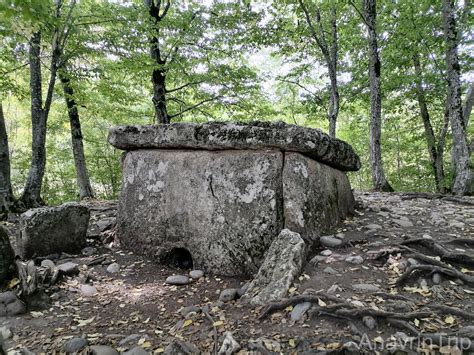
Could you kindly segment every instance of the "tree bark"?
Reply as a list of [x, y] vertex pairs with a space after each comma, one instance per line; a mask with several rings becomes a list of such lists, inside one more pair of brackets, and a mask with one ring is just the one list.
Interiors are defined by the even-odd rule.
[[380, 81], [381, 65], [379, 57], [378, 49], [376, 25], [376, 0], [363, 0], [363, 13], [368, 32], [369, 60], [369, 79], [370, 89], [371, 111], [370, 134], [370, 153], [372, 169], [372, 178], [375, 191], [393, 191], [393, 189], [386, 179], [383, 166], [381, 146], [381, 88]]
[[46, 122], [47, 118], [45, 110], [43, 109], [42, 96], [42, 84], [40, 56], [41, 32], [37, 31], [33, 35], [30, 41], [29, 55], [30, 67], [30, 84], [31, 106], [32, 134], [32, 154], [31, 163], [24, 191], [21, 200], [22, 204], [27, 208], [36, 207], [42, 204], [41, 195], [42, 182], [45, 170], [46, 160], [46, 151], [45, 147], [46, 137]]
[[11, 183], [10, 155], [9, 153], [8, 138], [2, 104], [0, 102], [0, 221], [6, 218], [14, 202], [14, 200]]
[[437, 193], [445, 193], [444, 178], [443, 156], [438, 157], [439, 154], [436, 143], [436, 139], [432, 125], [427, 105], [425, 92], [422, 81], [422, 71], [419, 58], [419, 54], [415, 53], [413, 56], [413, 63], [415, 71], [416, 95], [420, 111], [420, 115], [422, 119], [424, 127], [426, 142], [427, 140], [428, 151], [431, 165], [433, 170]]
[[170, 123], [170, 117], [167, 112], [166, 89], [166, 69], [164, 68], [166, 61], [161, 56], [159, 44], [159, 29], [158, 25], [168, 12], [170, 5], [169, 0], [164, 7], [163, 12], [161, 8], [161, 1], [156, 2], [153, 0], [145, 0], [145, 6], [147, 6], [150, 17], [152, 18], [155, 26], [153, 35], [150, 39], [150, 55], [156, 66], [153, 70], [152, 74], [153, 94], [152, 100], [155, 112], [155, 119], [157, 123], [166, 124]]
[[446, 60], [448, 87], [448, 93], [447, 98], [451, 127], [453, 138], [452, 158], [454, 171], [454, 180], [452, 192], [457, 195], [465, 195], [469, 193], [472, 172], [470, 168], [468, 142], [467, 141], [466, 127], [464, 123], [463, 112], [461, 97], [460, 68], [458, 54], [458, 38], [456, 24], [454, 4], [453, 0], [443, 0], [443, 24], [446, 47]]
[[72, 147], [75, 164], [76, 176], [80, 199], [91, 198], [93, 197], [93, 193], [87, 168], [85, 155], [84, 152], [83, 139], [79, 114], [77, 106], [74, 97], [74, 91], [72, 86], [71, 86], [69, 77], [65, 74], [60, 72], [59, 77], [62, 84], [65, 99], [67, 107], [71, 130], [71, 135]]

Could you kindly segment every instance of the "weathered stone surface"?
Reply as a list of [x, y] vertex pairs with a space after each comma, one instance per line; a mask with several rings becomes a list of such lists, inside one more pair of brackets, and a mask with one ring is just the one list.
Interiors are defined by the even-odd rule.
[[9, 236], [7, 230], [2, 226], [0, 226], [0, 285], [11, 272], [11, 267], [14, 261], [14, 253], [10, 243]]
[[283, 173], [283, 185], [284, 205], [285, 227], [300, 234], [307, 243], [311, 244], [318, 239], [322, 232], [328, 231], [337, 225], [349, 214], [353, 213], [355, 202], [347, 176], [342, 172], [297, 153], [285, 153]]
[[124, 150], [148, 149], [153, 148], [158, 149], [169, 148], [180, 149], [225, 150], [232, 149], [259, 150], [272, 148], [287, 152], [299, 152], [311, 158], [343, 171], [359, 170], [360, 166], [359, 158], [355, 153], [350, 145], [340, 140], [331, 137], [319, 130], [310, 128], [287, 124], [282, 122], [260, 122], [242, 123], [230, 122], [224, 123], [213, 122], [209, 123], [174, 123], [166, 125], [132, 126], [110, 128], [108, 142], [115, 147]]
[[184, 248], [192, 254], [193, 266], [204, 271], [226, 275], [254, 274], [258, 269], [266, 252], [274, 239], [283, 228], [281, 171], [283, 162], [283, 153], [278, 151], [214, 151], [152, 150], [138, 150], [127, 153], [123, 161], [123, 180], [118, 215], [118, 236], [125, 247], [165, 263], [178, 248]]
[[26, 307], [24, 303], [17, 297], [15, 293], [11, 291], [6, 291], [8, 292], [0, 293], [0, 317], [8, 316], [12, 316], [26, 313]]
[[68, 253], [80, 253], [86, 242], [86, 235], [90, 213], [87, 207], [81, 205], [76, 203], [67, 203], [56, 207], [49, 207], [32, 209], [22, 214], [20, 220], [21, 228], [21, 232], [17, 242], [19, 253], [23, 258], [30, 258], [33, 256], [44, 256], [50, 254], [65, 252]]
[[265, 259], [256, 276], [249, 286], [248, 291], [244, 294], [243, 299], [254, 305], [265, 305], [272, 301], [280, 300], [286, 296], [288, 289], [293, 281], [301, 271], [306, 254], [306, 248], [305, 243], [299, 234], [291, 231], [287, 229], [283, 229], [270, 247], [266, 255]]

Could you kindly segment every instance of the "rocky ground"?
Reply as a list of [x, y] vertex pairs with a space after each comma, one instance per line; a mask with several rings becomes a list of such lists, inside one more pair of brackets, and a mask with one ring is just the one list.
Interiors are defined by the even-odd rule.
[[[70, 262], [67, 276], [48, 289], [51, 301], [47, 307], [18, 316], [0, 318], [0, 330], [7, 339], [8, 352], [19, 351], [41, 353], [82, 349], [82, 353], [114, 354], [113, 349], [131, 354], [156, 353], [216, 352], [223, 346], [241, 353], [298, 353], [307, 352], [358, 353], [359, 349], [371, 353], [380, 350], [405, 349], [400, 353], [435, 352], [458, 354], [463, 349], [474, 349], [474, 325], [474, 198], [443, 198], [437, 195], [423, 194], [392, 194], [372, 193], [357, 193], [357, 213], [337, 230], [321, 239], [321, 247], [311, 253], [303, 273], [290, 289], [287, 301], [267, 307], [251, 307], [236, 299], [248, 280], [193, 274], [197, 278], [184, 285], [170, 285], [181, 280], [166, 279], [173, 275], [188, 275], [190, 270], [167, 265], [158, 265], [121, 248], [112, 231], [117, 205], [109, 202], [88, 202], [92, 214], [87, 247], [81, 255], [61, 255], [55, 264]], [[16, 222], [7, 225], [14, 236], [17, 229]]]

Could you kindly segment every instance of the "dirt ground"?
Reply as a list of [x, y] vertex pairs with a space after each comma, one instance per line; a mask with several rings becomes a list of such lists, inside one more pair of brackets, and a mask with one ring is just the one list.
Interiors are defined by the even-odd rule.
[[[77, 337], [87, 338], [89, 345], [100, 344], [108, 345], [120, 351], [126, 351], [138, 346], [151, 353], [162, 353], [171, 342], [181, 340], [191, 343], [203, 353], [211, 353], [220, 348], [226, 332], [230, 331], [241, 348], [240, 353], [355, 353], [393, 352], [395, 347], [405, 351], [400, 353], [459, 353], [463, 349], [474, 348], [468, 341], [474, 341], [474, 249], [474, 198], [443, 198], [437, 195], [360, 192], [356, 194], [357, 206], [355, 215], [344, 222], [334, 234], [344, 242], [336, 248], [321, 247], [312, 252], [302, 274], [289, 291], [294, 301], [301, 294], [313, 296], [312, 306], [301, 318], [295, 315], [296, 301], [291, 305], [282, 305], [261, 318], [266, 307], [251, 307], [237, 300], [226, 303], [219, 302], [219, 294], [224, 289], [242, 287], [248, 280], [207, 275], [186, 286], [172, 286], [165, 283], [166, 277], [176, 274], [187, 274], [189, 270], [156, 264], [121, 248], [114, 239], [112, 225], [116, 210], [115, 202], [88, 201], [92, 213], [88, 244], [98, 250], [92, 255], [62, 256], [62, 260], [71, 260], [81, 265], [79, 275], [64, 278], [48, 290], [52, 301], [47, 308], [11, 318], [0, 318], [0, 326], [9, 327], [13, 335], [7, 342], [9, 353], [25, 349], [37, 353], [52, 353], [61, 351], [66, 340]], [[184, 306], [209, 307], [209, 313], [195, 312], [183, 316], [180, 311]], [[90, 295], [80, 290], [84, 280], [97, 291]], [[105, 269], [113, 261], [120, 265], [119, 273], [110, 273]], [[17, 223], [9, 223], [8, 227], [14, 236], [17, 231]], [[338, 311], [337, 301], [348, 304], [344, 311]], [[92, 259], [101, 263], [86, 267]], [[428, 260], [422, 260], [423, 255], [433, 256]], [[440, 262], [450, 268], [442, 268]]]

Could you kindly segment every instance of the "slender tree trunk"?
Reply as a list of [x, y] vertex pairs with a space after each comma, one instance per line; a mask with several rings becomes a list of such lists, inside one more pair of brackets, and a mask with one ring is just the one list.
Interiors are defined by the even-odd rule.
[[6, 218], [14, 202], [14, 199], [11, 184], [10, 158], [8, 142], [8, 138], [2, 104], [0, 102], [0, 220]]
[[466, 195], [470, 189], [471, 174], [469, 158], [469, 152], [463, 115], [463, 111], [461, 99], [460, 70], [458, 55], [458, 40], [455, 16], [454, 4], [453, 0], [443, 0], [443, 20], [444, 34], [446, 45], [446, 59], [448, 86], [448, 100], [451, 128], [453, 136], [452, 158], [454, 170], [454, 182], [452, 192], [457, 195]]
[[89, 198], [93, 198], [93, 193], [87, 168], [85, 154], [84, 155], [83, 138], [81, 128], [80, 119], [77, 106], [74, 97], [74, 91], [66, 74], [60, 72], [59, 77], [62, 84], [65, 99], [67, 107], [71, 130], [71, 137], [73, 153], [75, 164], [76, 176], [80, 199]]
[[381, 89], [380, 81], [381, 65], [378, 50], [376, 26], [376, 0], [363, 0], [365, 21], [367, 25], [368, 31], [369, 59], [369, 76], [370, 88], [371, 110], [370, 135], [370, 153], [372, 169], [372, 177], [374, 189], [378, 191], [393, 191], [393, 189], [386, 179], [384, 173], [381, 148]]
[[332, 137], [336, 137], [336, 126], [339, 110], [340, 99], [339, 94], [338, 88], [337, 81], [336, 63], [332, 63], [329, 67], [329, 73], [331, 85], [331, 93], [328, 112], [329, 128], [329, 135]]
[[436, 139], [432, 125], [427, 105], [425, 92], [422, 81], [422, 72], [418, 53], [413, 54], [413, 63], [415, 71], [416, 93], [417, 100], [419, 105], [420, 113], [423, 122], [430, 160], [434, 175], [437, 191], [441, 193], [445, 193], [444, 180], [444, 170], [442, 162], [438, 158], [438, 152], [436, 144]]
[[41, 32], [39, 31], [34, 33], [30, 42], [29, 56], [30, 66], [30, 84], [31, 106], [32, 134], [32, 154], [31, 163], [24, 191], [21, 200], [22, 204], [27, 208], [36, 207], [42, 204], [41, 195], [40, 197], [43, 178], [45, 172], [46, 158], [46, 151], [45, 147], [46, 137], [46, 116], [42, 101], [42, 85], [40, 56]]

